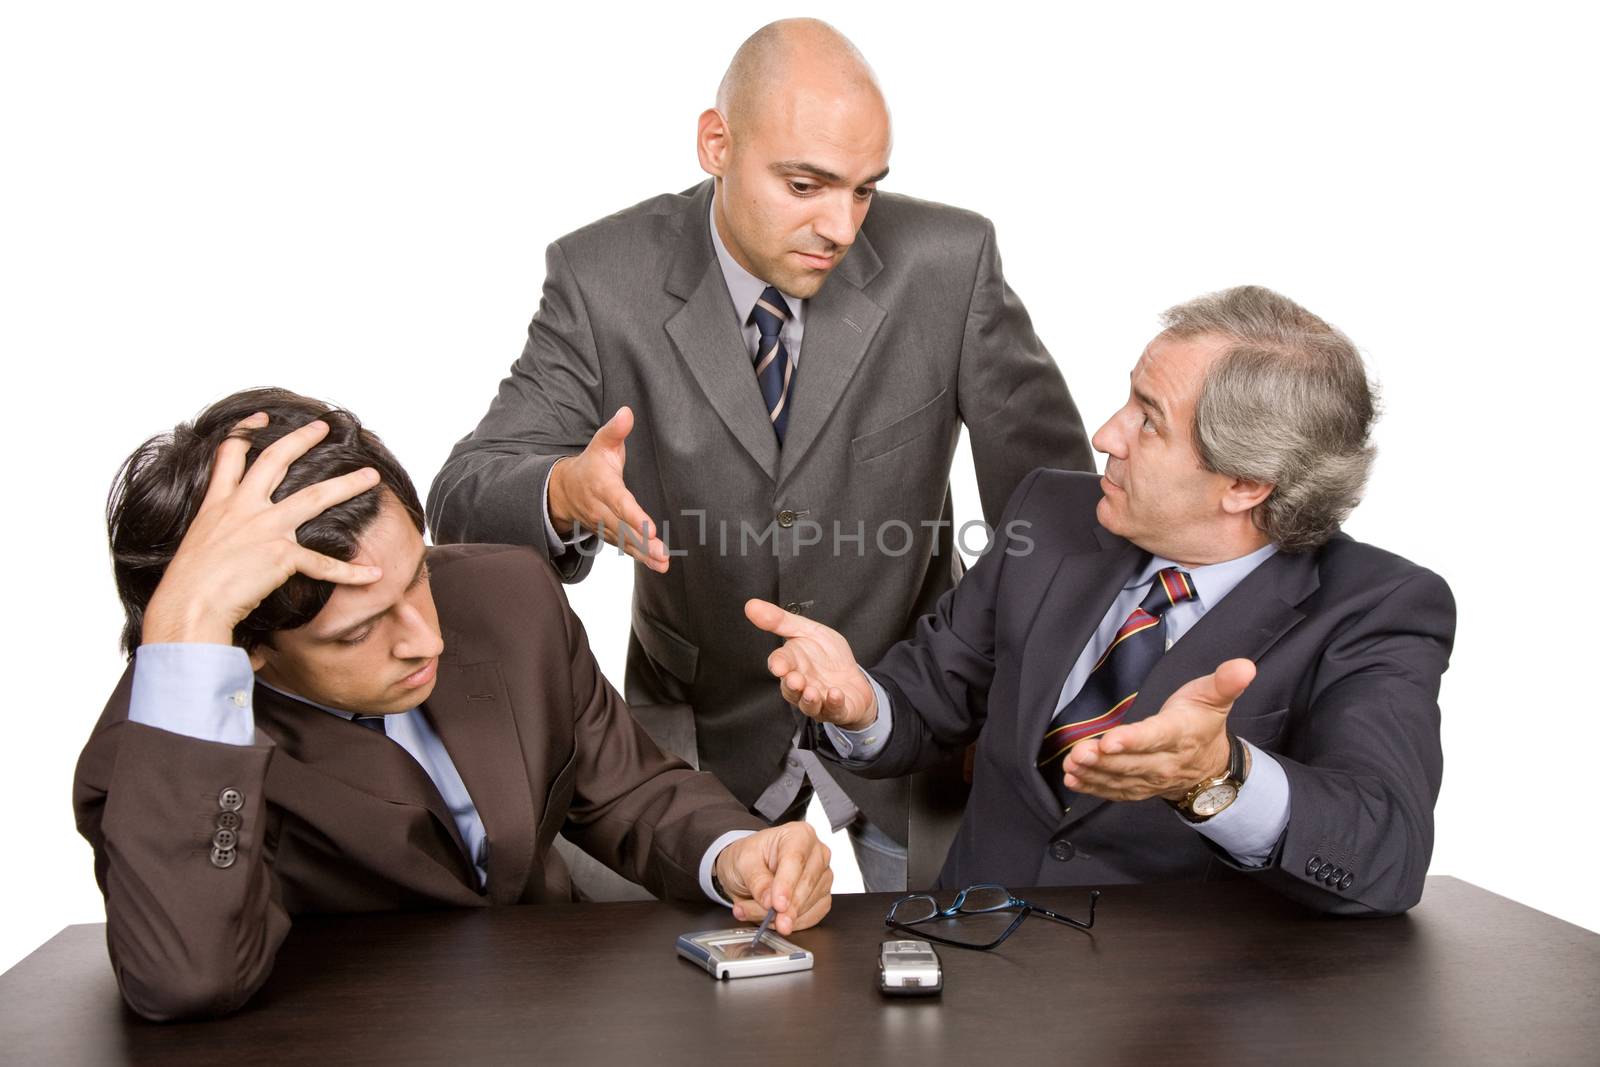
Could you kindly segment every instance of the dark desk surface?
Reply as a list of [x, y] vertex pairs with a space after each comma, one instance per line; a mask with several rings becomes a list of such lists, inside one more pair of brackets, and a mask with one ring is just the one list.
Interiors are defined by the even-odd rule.
[[[1103, 896], [1093, 937], [1034, 917], [993, 954], [940, 948], [947, 988], [939, 1000], [886, 1000], [875, 991], [875, 967], [887, 895], [840, 896], [823, 926], [794, 936], [818, 957], [813, 972], [717, 983], [673, 954], [680, 932], [731, 925], [717, 908], [654, 903], [515, 908], [298, 921], [264, 990], [237, 1016], [208, 1023], [153, 1025], [124, 1010], [107, 961], [101, 925], [71, 926], [0, 978], [0, 1060], [17, 1063], [302, 1063], [517, 1062], [588, 1063], [843, 1062], [1338, 1063], [1594, 1063], [1600, 1060], [1600, 937], [1455, 879], [1434, 877], [1420, 906], [1406, 916], [1378, 921], [1318, 918], [1246, 882], [1112, 888]], [[1041, 888], [1020, 895], [1081, 915], [1084, 891]]]

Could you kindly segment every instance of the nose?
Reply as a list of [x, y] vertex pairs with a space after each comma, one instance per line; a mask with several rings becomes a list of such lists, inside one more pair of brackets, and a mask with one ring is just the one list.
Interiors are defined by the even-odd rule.
[[860, 221], [855, 212], [856, 205], [853, 193], [849, 190], [841, 190], [824, 199], [819, 212], [813, 223], [813, 228], [818, 235], [837, 249], [841, 251], [849, 247], [854, 241]]
[[413, 605], [407, 604], [402, 606], [400, 613], [401, 635], [393, 650], [394, 657], [404, 660], [427, 660], [439, 655], [445, 649], [442, 637], [437, 628], [426, 616]]
[[1112, 415], [1094, 434], [1091, 443], [1095, 450], [1110, 456], [1125, 457], [1125, 439], [1122, 435], [1119, 420], [1126, 408]]

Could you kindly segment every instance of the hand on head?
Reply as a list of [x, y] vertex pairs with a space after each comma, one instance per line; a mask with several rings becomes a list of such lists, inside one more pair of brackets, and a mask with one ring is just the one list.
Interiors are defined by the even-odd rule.
[[759, 628], [786, 639], [783, 645], [768, 657], [768, 670], [779, 680], [782, 697], [809, 717], [853, 730], [868, 727], [877, 717], [876, 701], [871, 687], [854, 658], [847, 641], [840, 633], [822, 624], [786, 611], [767, 601], [752, 599], [745, 604], [746, 617]]
[[237, 423], [236, 432], [217, 447], [208, 491], [149, 602], [143, 621], [143, 643], [182, 642], [232, 643], [234, 629], [265, 598], [296, 573], [340, 584], [367, 585], [382, 577], [380, 569], [344, 562], [298, 545], [295, 530], [313, 517], [378, 485], [378, 471], [367, 467], [308, 486], [275, 503], [271, 499], [292, 464], [326, 436], [330, 427], [320, 419], [306, 423], [267, 446], [246, 470], [246, 460], [251, 444], [247, 431], [266, 427], [269, 417], [259, 412]]
[[625, 485], [626, 440], [635, 422], [630, 408], [623, 406], [598, 430], [582, 453], [558, 460], [551, 471], [548, 490], [550, 517], [559, 534], [569, 537], [575, 528], [587, 533], [596, 533], [657, 573], [666, 573], [669, 561], [666, 545], [655, 534], [655, 525]]
[[1191, 680], [1175, 692], [1155, 716], [1115, 727], [1100, 736], [1079, 742], [1068, 753], [1062, 763], [1063, 781], [1071, 790], [1108, 799], [1128, 801], [1160, 796], [1176, 801], [1201, 781], [1220, 775], [1228, 764], [1227, 718], [1233, 704], [1255, 678], [1255, 664], [1243, 658], [1223, 662], [1214, 673]]
[[754, 834], [726, 846], [715, 861], [715, 875], [733, 904], [733, 914], [742, 921], [760, 922], [770, 907], [777, 910], [773, 925], [783, 935], [817, 924], [831, 908], [831, 852], [806, 822], [789, 822]]

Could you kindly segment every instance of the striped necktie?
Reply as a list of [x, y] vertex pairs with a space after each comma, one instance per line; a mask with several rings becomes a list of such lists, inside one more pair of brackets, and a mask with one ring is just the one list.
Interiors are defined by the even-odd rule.
[[1067, 752], [1079, 741], [1102, 734], [1120, 723], [1137, 695], [1139, 687], [1166, 649], [1162, 616], [1175, 605], [1197, 597], [1188, 573], [1172, 566], [1158, 572], [1149, 593], [1124, 622], [1074, 698], [1056, 713], [1038, 751], [1038, 768], [1064, 805], [1070, 803], [1070, 794], [1061, 779], [1060, 763]]
[[751, 318], [761, 334], [755, 357], [755, 372], [764, 402], [779, 444], [783, 443], [791, 405], [793, 368], [781, 337], [781, 329], [791, 316], [788, 306], [774, 286], [767, 286], [751, 312]]

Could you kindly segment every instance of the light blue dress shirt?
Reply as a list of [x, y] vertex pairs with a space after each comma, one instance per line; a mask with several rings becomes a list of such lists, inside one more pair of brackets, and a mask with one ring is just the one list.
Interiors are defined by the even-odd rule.
[[[247, 746], [256, 740], [252, 696], [256, 681], [246, 653], [238, 647], [203, 643], [143, 644], [136, 651], [128, 720], [203, 741]], [[467, 788], [444, 745], [420, 707], [382, 717], [386, 735], [415, 759], [436, 787], [472, 857], [481, 888], [487, 884], [487, 866], [490, 861], [487, 834]], [[704, 854], [699, 869], [699, 883], [709, 898], [725, 905], [732, 904], [714, 891], [711, 875], [714, 863], [723, 848], [753, 831], [741, 830], [721, 834]], [[275, 691], [341, 718], [354, 719], [353, 713], [321, 706], [262, 682]]]
[[[1175, 812], [1173, 817], [1213, 841], [1245, 866], [1265, 865], [1290, 818], [1290, 793], [1286, 775], [1277, 760], [1247, 741], [1251, 756], [1251, 774], [1231, 806], [1202, 823], [1190, 823]], [[1197, 594], [1195, 599], [1171, 607], [1163, 617], [1169, 649], [1253, 570], [1277, 551], [1277, 545], [1270, 544], [1237, 559], [1187, 570]], [[1119, 593], [1070, 671], [1053, 711], [1058, 711], [1077, 695], [1095, 664], [1129, 614], [1144, 600], [1158, 571], [1178, 564], [1155, 556]], [[824, 727], [840, 756], [866, 762], [881, 753], [892, 731], [892, 716], [888, 694], [869, 674], [878, 709], [874, 723], [860, 731], [846, 731], [831, 725]]]
[[[746, 270], [728, 251], [721, 238], [715, 220], [715, 197], [713, 197], [710, 218], [711, 238], [732, 304], [742, 328], [747, 350], [754, 357], [760, 342], [759, 328], [751, 317], [757, 302], [769, 284]], [[790, 314], [779, 333], [792, 369], [797, 372], [807, 304], [805, 299], [782, 293]]]

